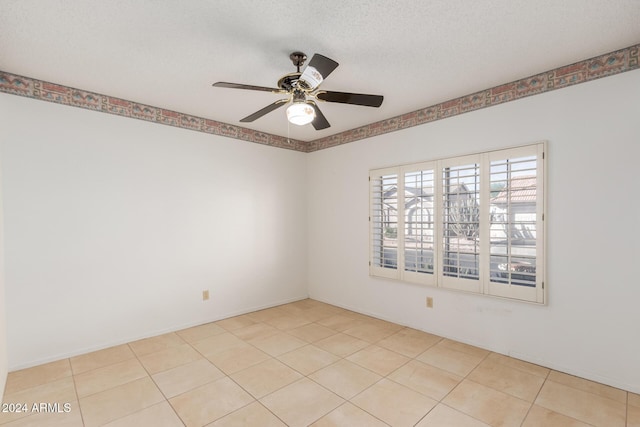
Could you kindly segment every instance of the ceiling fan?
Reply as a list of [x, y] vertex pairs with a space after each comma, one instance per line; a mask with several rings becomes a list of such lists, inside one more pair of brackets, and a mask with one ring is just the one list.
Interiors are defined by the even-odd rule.
[[288, 95], [287, 98], [278, 100], [240, 120], [240, 122], [252, 122], [272, 111], [289, 103], [292, 103], [287, 109], [287, 118], [292, 124], [303, 125], [311, 123], [317, 131], [331, 127], [329, 123], [314, 100], [374, 107], [379, 107], [383, 101], [384, 96], [320, 90], [319, 85], [340, 65], [331, 59], [316, 53], [301, 74], [300, 69], [308, 57], [302, 52], [292, 52], [289, 57], [298, 71], [282, 76], [277, 83], [278, 88], [273, 88], [225, 82], [217, 82], [212, 85], [216, 87], [262, 91]]

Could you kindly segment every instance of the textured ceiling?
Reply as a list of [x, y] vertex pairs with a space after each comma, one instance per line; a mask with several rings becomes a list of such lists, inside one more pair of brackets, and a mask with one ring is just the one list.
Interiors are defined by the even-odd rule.
[[216, 80], [274, 87], [280, 76], [295, 70], [288, 57], [292, 51], [301, 50], [310, 57], [318, 52], [341, 63], [322, 85], [323, 89], [385, 95], [385, 101], [379, 109], [347, 105], [323, 103], [319, 105], [332, 126], [327, 130], [315, 131], [311, 125], [300, 127], [289, 125], [281, 108], [243, 127], [305, 141], [313, 140], [398, 115], [635, 44], [640, 41], [640, 0], [455, 0], [375, 1], [325, 0], [321, 2], [165, 0], [0, 0], [0, 70], [236, 125], [240, 119], [280, 98], [276, 94], [210, 87]]

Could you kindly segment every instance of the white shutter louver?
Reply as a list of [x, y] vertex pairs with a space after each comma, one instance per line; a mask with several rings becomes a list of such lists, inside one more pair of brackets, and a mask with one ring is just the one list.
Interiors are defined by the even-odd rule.
[[398, 175], [392, 173], [370, 175], [370, 226], [371, 246], [370, 273], [384, 277], [397, 278], [398, 274]]
[[435, 175], [434, 166], [422, 164], [419, 168], [405, 171], [403, 175], [404, 195], [402, 208], [404, 213], [403, 222], [403, 240], [402, 244], [403, 252], [404, 278], [408, 281], [429, 284], [434, 284], [434, 277], [436, 262], [434, 247], [435, 243], [436, 218], [435, 207]]

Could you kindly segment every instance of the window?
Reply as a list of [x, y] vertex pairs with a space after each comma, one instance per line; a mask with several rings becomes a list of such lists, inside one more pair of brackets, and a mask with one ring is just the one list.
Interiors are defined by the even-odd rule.
[[544, 303], [544, 142], [534, 145], [370, 171], [370, 228], [371, 234], [370, 275], [433, 286], [535, 302]]

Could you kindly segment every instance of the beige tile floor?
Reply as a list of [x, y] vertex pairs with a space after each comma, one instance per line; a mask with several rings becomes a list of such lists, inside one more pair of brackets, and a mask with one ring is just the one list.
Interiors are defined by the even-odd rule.
[[34, 426], [244, 426], [437, 426], [468, 427], [491, 426], [563, 426], [640, 427], [640, 396], [488, 351], [308, 299], [10, 373], [7, 380], [4, 404], [27, 404], [27, 412], [15, 412], [16, 405], [3, 407], [13, 412], [0, 413], [1, 427]]

